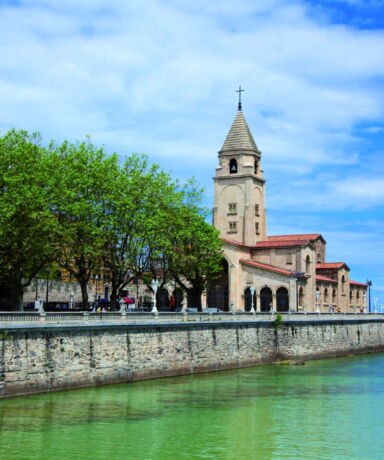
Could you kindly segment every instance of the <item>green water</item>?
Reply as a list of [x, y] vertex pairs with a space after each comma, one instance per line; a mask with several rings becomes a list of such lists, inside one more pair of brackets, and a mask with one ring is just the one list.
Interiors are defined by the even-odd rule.
[[384, 354], [370, 355], [308, 362], [305, 366], [267, 366], [215, 373], [24, 397], [0, 401], [0, 460], [47, 460], [184, 459], [384, 459]]

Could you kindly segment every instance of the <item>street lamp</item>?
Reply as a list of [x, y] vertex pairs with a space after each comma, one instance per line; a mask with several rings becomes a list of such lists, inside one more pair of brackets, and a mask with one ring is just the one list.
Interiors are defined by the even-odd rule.
[[376, 297], [372, 300], [374, 300], [374, 313], [377, 313], [377, 304], [378, 298]]
[[95, 302], [97, 302], [98, 298], [97, 300], [98, 290], [98, 284], [99, 276], [97, 273], [95, 276], [95, 282], [96, 280], [95, 287]]
[[255, 313], [254, 304], [254, 297], [255, 289], [252, 285], [250, 288], [251, 298], [251, 307], [250, 311], [251, 313]]
[[317, 289], [316, 292], [316, 312], [319, 313], [320, 313], [320, 296], [321, 294], [319, 289]]
[[371, 291], [372, 281], [371, 281], [367, 279], [366, 282], [368, 289], [368, 310], [370, 313], [371, 309]]
[[154, 300], [153, 304], [152, 313], [154, 313], [158, 312], [156, 304], [157, 302], [156, 296], [159, 285], [159, 282], [155, 279], [153, 279], [151, 283], [151, 287], [153, 291], [154, 295]]
[[72, 291], [70, 295], [70, 307], [71, 311], [73, 309], [74, 301], [74, 292]]

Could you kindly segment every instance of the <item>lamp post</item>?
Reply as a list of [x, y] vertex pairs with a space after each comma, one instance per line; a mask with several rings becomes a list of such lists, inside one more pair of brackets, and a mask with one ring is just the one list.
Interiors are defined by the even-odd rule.
[[251, 298], [251, 307], [250, 311], [251, 313], [255, 313], [254, 302], [254, 297], [255, 289], [252, 285], [250, 288]]
[[99, 276], [97, 273], [95, 276], [95, 282], [96, 280], [95, 287], [95, 302], [97, 302], [98, 298], [97, 300], [98, 290], [98, 284]]
[[368, 289], [368, 310], [370, 313], [371, 309], [371, 291], [372, 281], [371, 281], [367, 279], [366, 282]]
[[156, 296], [159, 285], [159, 282], [155, 279], [153, 279], [151, 283], [151, 287], [153, 291], [154, 295], [154, 300], [153, 304], [152, 313], [154, 313], [158, 312], [156, 304], [157, 302]]
[[70, 304], [69, 306], [71, 310], [73, 309], [74, 301], [74, 292], [72, 291], [70, 295], [70, 300], [69, 304]]
[[319, 313], [320, 313], [320, 296], [321, 294], [319, 289], [317, 289], [316, 292], [316, 312]]
[[122, 313], [124, 312], [125, 314], [126, 310], [126, 305], [123, 299], [124, 298], [120, 298], [119, 302], [120, 308], [120, 312]]

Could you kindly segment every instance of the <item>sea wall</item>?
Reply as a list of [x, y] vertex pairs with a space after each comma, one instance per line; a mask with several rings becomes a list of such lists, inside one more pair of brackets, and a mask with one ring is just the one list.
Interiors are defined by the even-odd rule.
[[305, 359], [384, 350], [384, 319], [331, 320], [286, 320], [279, 329], [273, 321], [229, 321], [125, 324], [63, 325], [0, 325], [0, 397], [4, 397], [48, 391], [195, 373], [243, 367], [273, 362], [280, 359]]

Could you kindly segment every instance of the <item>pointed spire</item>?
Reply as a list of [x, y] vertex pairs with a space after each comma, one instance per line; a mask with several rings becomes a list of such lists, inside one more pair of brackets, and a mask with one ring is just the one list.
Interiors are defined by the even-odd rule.
[[243, 113], [240, 107], [236, 115], [228, 134], [222, 147], [221, 152], [225, 151], [248, 150], [252, 150], [260, 153], [253, 138], [252, 134], [250, 130], [244, 117]]

